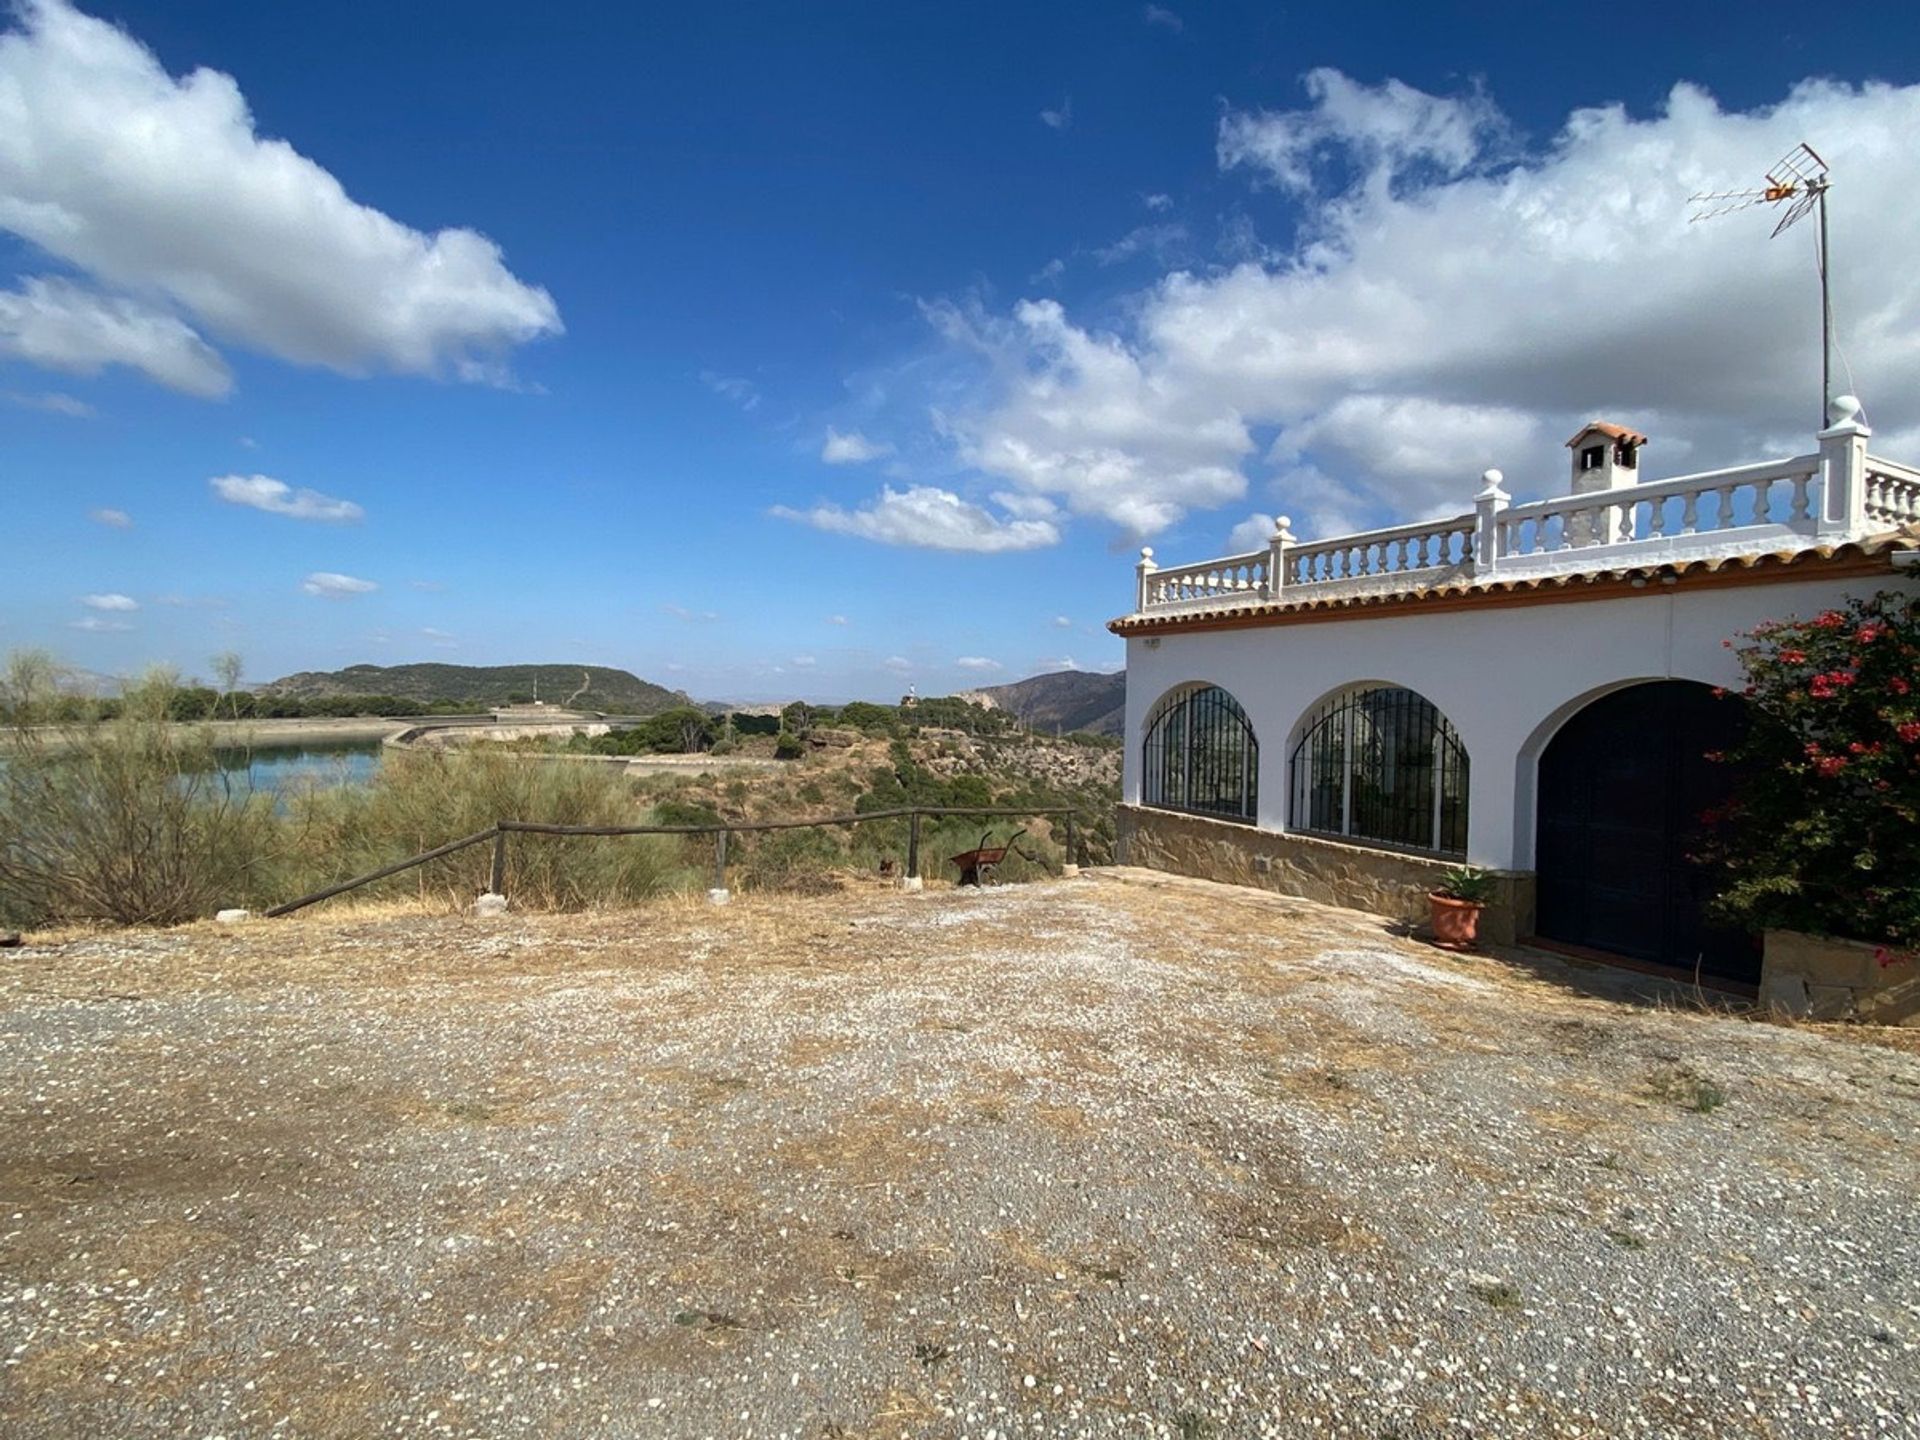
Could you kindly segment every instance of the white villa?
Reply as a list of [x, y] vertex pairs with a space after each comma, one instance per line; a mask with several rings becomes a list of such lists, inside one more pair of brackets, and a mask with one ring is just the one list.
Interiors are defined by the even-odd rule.
[[1920, 470], [1869, 456], [1859, 401], [1838, 397], [1811, 454], [1678, 478], [1640, 479], [1641, 434], [1597, 421], [1574, 435], [1570, 494], [1515, 504], [1491, 470], [1467, 512], [1445, 519], [1302, 543], [1281, 519], [1266, 549], [1164, 569], [1143, 549], [1133, 611], [1108, 627], [1127, 641], [1127, 694], [1121, 842], [1127, 861], [1421, 920], [1438, 873], [1464, 861], [1499, 872], [1499, 897], [1482, 918], [1482, 935], [1699, 970], [1737, 985], [1761, 980], [1759, 940], [1704, 923], [1699, 872], [1684, 859], [1691, 827], [1727, 781], [1703, 756], [1738, 734], [1745, 702], [1712, 691], [1743, 683], [1728, 641], [1767, 619], [1814, 615], [1853, 595], [1920, 584]]

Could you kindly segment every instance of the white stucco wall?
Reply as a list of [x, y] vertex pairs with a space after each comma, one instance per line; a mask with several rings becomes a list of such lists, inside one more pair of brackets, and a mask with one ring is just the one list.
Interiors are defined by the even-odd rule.
[[1149, 712], [1167, 690], [1193, 681], [1217, 684], [1235, 694], [1254, 726], [1260, 750], [1259, 825], [1285, 831], [1289, 786], [1288, 763], [1297, 726], [1321, 699], [1340, 689], [1370, 681], [1405, 686], [1425, 696], [1451, 720], [1470, 756], [1469, 860], [1491, 868], [1529, 870], [1533, 862], [1534, 780], [1540, 752], [1563, 722], [1595, 696], [1637, 681], [1675, 678], [1732, 686], [1742, 683], [1735, 657], [1722, 642], [1765, 620], [1811, 615], [1840, 603], [1848, 592], [1915, 586], [1911, 576], [1863, 581], [1809, 580], [1721, 588], [1655, 587], [1627, 598], [1429, 613], [1408, 612], [1244, 629], [1128, 638], [1124, 797], [1139, 802], [1142, 731]]

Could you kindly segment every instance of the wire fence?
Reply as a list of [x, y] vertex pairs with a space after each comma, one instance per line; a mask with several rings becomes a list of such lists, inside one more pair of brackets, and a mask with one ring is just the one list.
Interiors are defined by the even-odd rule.
[[904, 818], [909, 822], [905, 878], [921, 880], [920, 851], [922, 819], [968, 818], [1064, 818], [1065, 863], [1077, 864], [1079, 853], [1076, 811], [1070, 807], [1031, 809], [1012, 807], [906, 807], [821, 817], [681, 826], [661, 825], [631, 826], [567, 825], [507, 820], [402, 860], [267, 909], [262, 913], [271, 918], [285, 915], [490, 841], [493, 847], [489, 877], [489, 892], [505, 896], [509, 879], [509, 837], [627, 837], [631, 836], [714, 837], [714, 890], [726, 890], [729, 836], [735, 835], [856, 825]]

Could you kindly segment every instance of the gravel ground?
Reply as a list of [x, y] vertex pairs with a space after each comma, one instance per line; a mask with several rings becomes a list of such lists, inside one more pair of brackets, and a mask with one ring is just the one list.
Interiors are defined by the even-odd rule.
[[1627, 997], [1593, 971], [1432, 951], [1359, 914], [1137, 872], [983, 893], [879, 891], [602, 915], [478, 920], [383, 913], [69, 939], [0, 955], [0, 1431], [9, 1436], [1242, 1436], [1760, 1436], [1920, 1434], [1920, 1062], [1911, 1033], [1780, 1027]]

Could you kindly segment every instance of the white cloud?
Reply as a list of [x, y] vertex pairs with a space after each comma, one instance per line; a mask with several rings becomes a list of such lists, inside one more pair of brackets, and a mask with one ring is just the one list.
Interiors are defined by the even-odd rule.
[[743, 410], [752, 411], [760, 404], [761, 397], [755, 386], [744, 378], [730, 376], [704, 369], [700, 374], [701, 382], [716, 394], [735, 403]]
[[70, 628], [84, 632], [99, 633], [118, 633], [131, 631], [133, 627], [126, 622], [97, 616], [89, 616], [70, 622]]
[[947, 337], [987, 359], [996, 403], [970, 412], [941, 413], [940, 420], [968, 465], [1014, 483], [1026, 493], [1053, 498], [1075, 513], [1106, 519], [1134, 536], [1153, 533], [1177, 521], [1188, 507], [1207, 508], [1241, 498], [1247, 485], [1239, 464], [1255, 447], [1245, 424], [1232, 406], [1196, 387], [1168, 387], [1149, 374], [1129, 344], [1118, 336], [1092, 334], [1071, 324], [1057, 301], [1023, 301], [1008, 322], [952, 307], [934, 307], [929, 315]]
[[816, 657], [809, 655], [799, 655], [791, 658], [790, 664], [797, 668], [814, 668], [817, 663]]
[[1770, 241], [1771, 212], [1688, 225], [1691, 193], [1749, 185], [1805, 135], [1833, 165], [1835, 255], [1835, 302], [1840, 342], [1880, 436], [1920, 428], [1920, 267], [1897, 264], [1920, 225], [1920, 87], [1804, 81], [1773, 106], [1733, 114], [1696, 87], [1678, 85], [1654, 114], [1635, 116], [1616, 106], [1576, 111], [1548, 142], [1524, 152], [1487, 95], [1432, 96], [1393, 82], [1372, 87], [1317, 71], [1300, 110], [1229, 114], [1219, 123], [1219, 162], [1291, 191], [1305, 217], [1288, 243], [1219, 272], [1172, 274], [1114, 306], [1122, 327], [1107, 333], [1049, 301], [1024, 301], [1003, 317], [952, 305], [928, 307], [933, 325], [979, 372], [961, 400], [939, 395], [939, 419], [962, 464], [1138, 536], [1165, 529], [1187, 513], [1239, 502], [1258, 478], [1265, 509], [1291, 514], [1301, 536], [1468, 509], [1482, 469], [1497, 464], [1521, 498], [1562, 492], [1565, 435], [1596, 414], [1628, 422], [1654, 436], [1647, 458], [1657, 475], [1809, 449], [1818, 409], [1819, 320], [1808, 227]]
[[1066, 263], [1064, 259], [1056, 257], [1047, 262], [1029, 277], [1029, 284], [1050, 284], [1059, 279], [1066, 269]]
[[1058, 107], [1045, 109], [1039, 112], [1039, 118], [1044, 125], [1055, 130], [1064, 130], [1072, 124], [1072, 103], [1070, 95]]
[[87, 594], [81, 598], [81, 603], [90, 609], [109, 612], [130, 612], [139, 609], [137, 601], [127, 595], [116, 593]]
[[717, 621], [720, 617], [716, 611], [696, 611], [674, 602], [665, 602], [661, 607], [663, 612], [683, 622], [700, 623]]
[[1155, 192], [1143, 194], [1140, 199], [1145, 208], [1151, 212], [1163, 213], [1172, 209], [1174, 203], [1170, 195], [1163, 193]]
[[914, 486], [901, 492], [884, 486], [879, 496], [861, 508], [851, 510], [825, 503], [804, 511], [775, 506], [775, 516], [808, 524], [820, 529], [889, 544], [957, 551], [987, 553], [1032, 549], [1057, 544], [1060, 532], [1051, 521], [999, 517], [949, 491], [929, 486]]
[[444, 582], [424, 579], [413, 579], [408, 582], [409, 587], [417, 591], [432, 593], [443, 592], [446, 588]]
[[1000, 663], [990, 658], [978, 656], [960, 656], [953, 663], [960, 668], [980, 672], [990, 672], [1004, 669]]
[[843, 433], [829, 426], [819, 459], [825, 463], [836, 465], [865, 463], [891, 455], [894, 447], [889, 444], [871, 441], [857, 430]]
[[1222, 169], [1244, 165], [1256, 169], [1283, 188], [1301, 192], [1315, 189], [1314, 167], [1328, 159], [1362, 168], [1368, 185], [1384, 191], [1399, 180], [1434, 173], [1451, 179], [1490, 159], [1489, 150], [1507, 135], [1506, 123], [1495, 105], [1481, 93], [1452, 97], [1433, 96], [1391, 79], [1378, 86], [1366, 86], [1333, 69], [1320, 68], [1307, 73], [1304, 84], [1312, 104], [1308, 109], [1282, 112], [1229, 112], [1220, 124], [1217, 153]]
[[[224, 397], [233, 385], [226, 363], [189, 325], [168, 313], [128, 297], [101, 293], [57, 277], [26, 277], [17, 290], [0, 291], [0, 356], [11, 356], [44, 368], [85, 376], [96, 375], [109, 365], [124, 365], [176, 390], [205, 398]], [[7, 228], [4, 178], [0, 175], [0, 228]], [[5, 97], [0, 93], [0, 154], [5, 148]], [[0, 40], [0, 63], [4, 63], [4, 40]]]
[[210, 479], [209, 486], [217, 497], [226, 502], [296, 519], [341, 523], [357, 522], [365, 517], [361, 505], [303, 488], [297, 490], [284, 482], [262, 475], [245, 476], [229, 475]]
[[894, 655], [886, 658], [883, 662], [883, 667], [888, 670], [897, 674], [903, 674], [909, 672], [914, 668], [912, 662], [905, 657]]
[[1071, 655], [1062, 657], [1038, 659], [1034, 662], [1035, 672], [1064, 671], [1078, 671], [1082, 668]]
[[1051, 623], [1056, 628], [1072, 628], [1073, 622], [1070, 617], [1063, 615], [1055, 615]]
[[94, 522], [110, 528], [123, 529], [131, 529], [134, 523], [131, 517], [125, 510], [109, 507], [96, 507], [89, 510], [88, 518]]
[[1184, 21], [1177, 13], [1156, 4], [1147, 4], [1143, 10], [1143, 19], [1149, 26], [1159, 26], [1177, 34], [1184, 31]]
[[846, 615], [835, 614], [827, 617], [827, 623], [836, 626], [845, 626], [851, 623]]
[[94, 407], [76, 397], [60, 392], [25, 393], [14, 391], [0, 391], [0, 400], [20, 408], [33, 409], [76, 419], [92, 418], [96, 413]]
[[379, 590], [377, 582], [334, 572], [313, 572], [307, 576], [301, 587], [306, 594], [331, 599], [344, 599]]
[[1235, 526], [1228, 534], [1224, 554], [1242, 554], [1264, 548], [1270, 543], [1275, 525], [1275, 516], [1262, 512], [1255, 512]]
[[[119, 294], [94, 294], [59, 282], [29, 281], [27, 290], [0, 299], [0, 338], [20, 328], [6, 317], [36, 286], [60, 285], [69, 322], [66, 346], [39, 343], [27, 359], [87, 373], [105, 363], [126, 363], [188, 394], [219, 395], [231, 387], [229, 372], [193, 328], [281, 358], [352, 374], [375, 369], [501, 382], [509, 348], [563, 328], [550, 295], [513, 277], [494, 243], [468, 228], [422, 233], [350, 198], [335, 177], [282, 140], [262, 138], [234, 78], [205, 68], [175, 80], [134, 37], [59, 0], [34, 0], [0, 41], [0, 225]], [[17, 333], [6, 344], [25, 354]]]
[[421, 628], [420, 634], [425, 638], [439, 640], [450, 640], [454, 638], [450, 633], [435, 627], [428, 626]]
[[1176, 222], [1162, 222], [1136, 227], [1118, 240], [1093, 250], [1091, 254], [1096, 263], [1104, 267], [1120, 263], [1139, 255], [1145, 255], [1163, 263], [1186, 242], [1188, 235], [1186, 227]]

